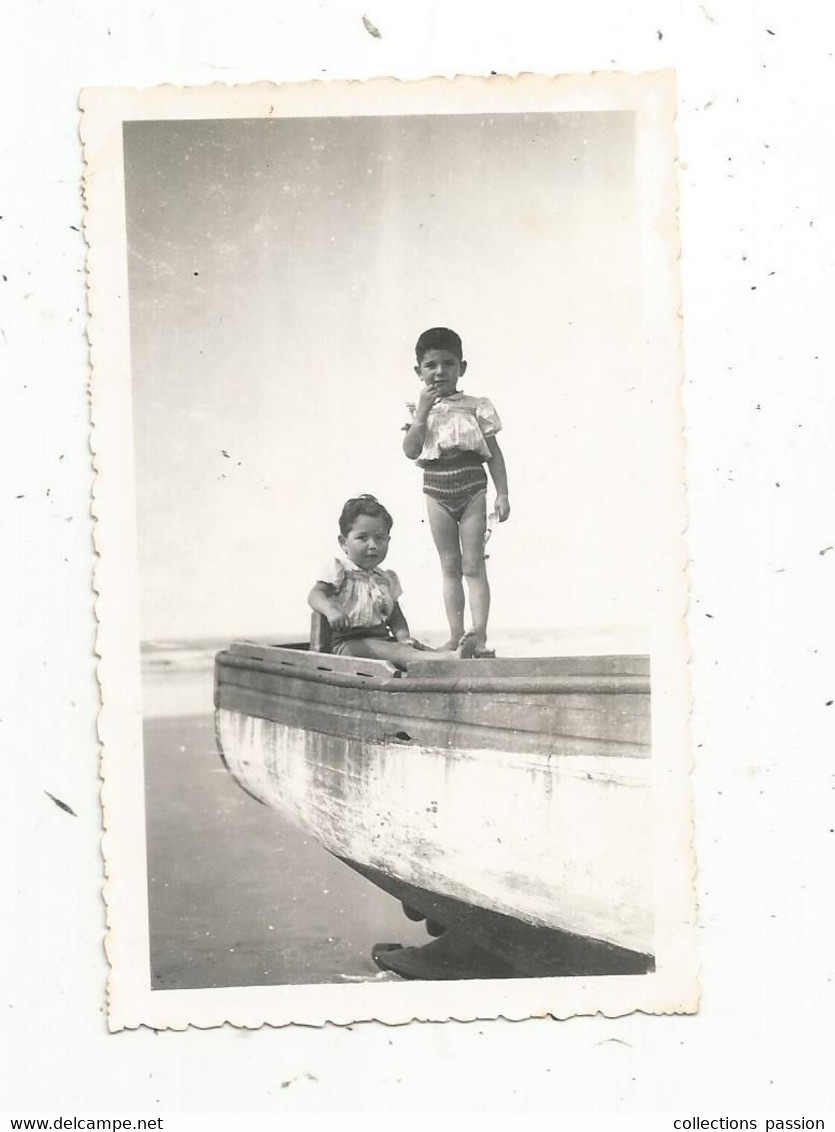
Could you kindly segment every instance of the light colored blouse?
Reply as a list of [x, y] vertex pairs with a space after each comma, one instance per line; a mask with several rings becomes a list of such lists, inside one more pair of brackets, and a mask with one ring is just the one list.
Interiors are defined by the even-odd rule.
[[356, 565], [345, 555], [341, 553], [331, 559], [319, 573], [317, 580], [332, 586], [335, 592], [331, 596], [349, 619], [350, 628], [367, 628], [387, 624], [397, 602], [402, 593], [402, 588], [397, 575], [394, 571], [376, 567], [368, 571]]
[[[440, 459], [455, 451], [473, 451], [488, 461], [493, 455], [486, 442], [487, 438], [495, 435], [502, 427], [498, 413], [489, 399], [469, 396], [460, 391], [438, 401], [429, 412], [423, 447], [417, 461], [420, 466], [427, 461]], [[410, 414], [410, 424], [414, 421], [416, 406], [411, 403], [406, 406]]]

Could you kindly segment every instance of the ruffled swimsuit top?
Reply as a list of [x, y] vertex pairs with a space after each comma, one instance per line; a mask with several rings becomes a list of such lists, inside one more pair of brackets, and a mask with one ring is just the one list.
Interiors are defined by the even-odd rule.
[[[474, 452], [488, 461], [492, 454], [486, 442], [487, 438], [496, 434], [502, 427], [500, 419], [491, 401], [486, 398], [471, 397], [459, 391], [438, 401], [429, 412], [423, 447], [417, 462], [421, 466], [430, 461], [448, 458], [457, 452]], [[407, 406], [412, 423], [417, 407], [410, 402]]]

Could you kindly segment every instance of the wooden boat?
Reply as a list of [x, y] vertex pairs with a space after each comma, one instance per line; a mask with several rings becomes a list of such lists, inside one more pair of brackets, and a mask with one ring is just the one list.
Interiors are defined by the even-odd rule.
[[380, 943], [373, 954], [379, 965], [412, 979], [645, 973], [653, 969], [653, 904], [649, 661], [641, 656], [569, 657], [416, 663], [405, 673], [384, 662], [329, 655], [302, 645], [265, 646], [240, 642], [217, 655], [215, 679], [216, 732], [226, 768], [246, 791], [313, 835], [330, 852], [403, 903], [407, 916], [425, 920], [434, 940], [419, 948]]

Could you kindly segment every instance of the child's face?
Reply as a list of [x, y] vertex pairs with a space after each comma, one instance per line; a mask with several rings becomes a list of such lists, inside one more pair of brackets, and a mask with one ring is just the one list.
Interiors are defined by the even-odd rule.
[[339, 537], [339, 544], [352, 562], [363, 569], [371, 570], [384, 560], [388, 551], [390, 536], [387, 526], [382, 517], [377, 516], [359, 515], [347, 535]]
[[431, 349], [425, 353], [414, 370], [427, 386], [436, 390], [441, 397], [449, 396], [456, 391], [458, 379], [466, 372], [467, 365], [466, 361], [459, 359], [454, 352], [444, 349]]

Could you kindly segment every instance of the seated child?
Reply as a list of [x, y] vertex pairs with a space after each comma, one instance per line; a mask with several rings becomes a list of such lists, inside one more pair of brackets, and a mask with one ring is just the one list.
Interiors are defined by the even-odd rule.
[[402, 590], [396, 572], [379, 567], [387, 555], [393, 521], [385, 507], [369, 494], [346, 501], [339, 520], [341, 554], [333, 559], [319, 577], [307, 598], [311, 608], [327, 617], [333, 636], [333, 653], [385, 660], [403, 669], [420, 654], [421, 661], [445, 660], [471, 657], [478, 643], [472, 634], [465, 635], [454, 650], [432, 651], [413, 639], [399, 603]]

